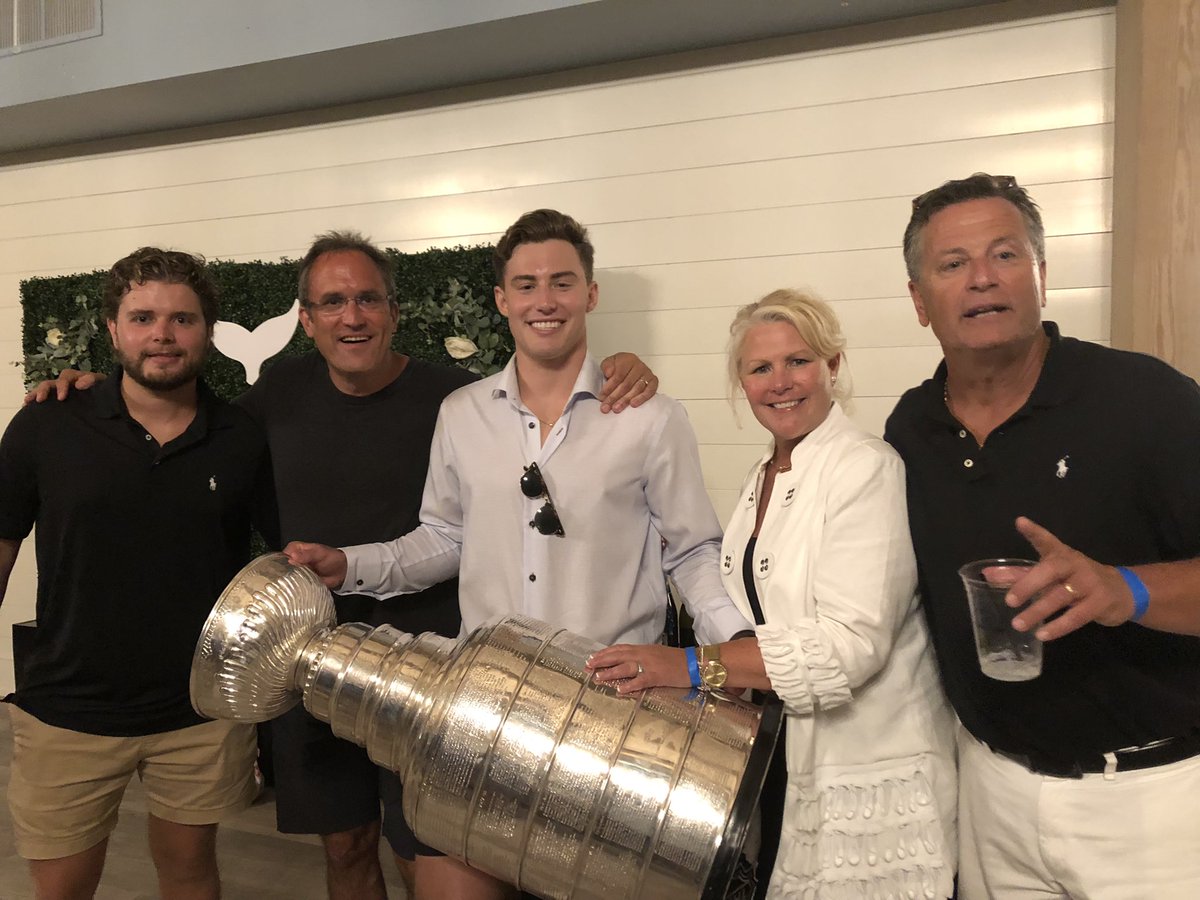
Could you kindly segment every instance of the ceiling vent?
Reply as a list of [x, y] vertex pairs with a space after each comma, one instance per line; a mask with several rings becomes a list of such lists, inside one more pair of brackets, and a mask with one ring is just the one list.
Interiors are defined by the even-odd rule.
[[101, 0], [0, 0], [0, 57], [50, 45], [101, 35]]

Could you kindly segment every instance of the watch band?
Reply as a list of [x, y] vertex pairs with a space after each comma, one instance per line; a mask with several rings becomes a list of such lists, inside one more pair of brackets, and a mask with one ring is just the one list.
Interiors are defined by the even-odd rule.
[[722, 689], [726, 683], [728, 672], [720, 657], [720, 649], [718, 645], [702, 645], [697, 648], [700, 674], [701, 688], [707, 691]]

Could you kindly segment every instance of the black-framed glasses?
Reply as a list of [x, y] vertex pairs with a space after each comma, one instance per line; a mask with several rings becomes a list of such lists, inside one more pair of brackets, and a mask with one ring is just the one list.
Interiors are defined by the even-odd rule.
[[[1000, 191], [1007, 191], [1018, 186], [1015, 177], [1010, 175], [988, 175], [980, 173], [962, 181], [968, 182], [978, 182], [989, 178], [994, 188]], [[912, 212], [917, 212], [935, 195], [945, 194], [948, 187], [962, 183], [960, 182], [950, 182], [925, 192], [912, 199]]]
[[535, 514], [529, 524], [541, 534], [548, 536], [552, 535], [561, 536], [565, 535], [561, 522], [539, 468], [535, 462], [524, 467], [524, 472], [520, 479], [520, 487], [523, 494], [530, 499], [544, 498], [545, 503]]

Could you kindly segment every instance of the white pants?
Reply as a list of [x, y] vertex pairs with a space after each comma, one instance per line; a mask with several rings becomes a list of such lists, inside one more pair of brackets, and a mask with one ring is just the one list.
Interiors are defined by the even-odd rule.
[[959, 819], [960, 853], [959, 896], [962, 900], [1016, 900], [1020, 898], [1070, 898], [1074, 900], [1198, 900], [1200, 896], [1200, 756], [1154, 768], [1068, 779], [1033, 774], [1017, 763], [994, 753], [959, 727]]

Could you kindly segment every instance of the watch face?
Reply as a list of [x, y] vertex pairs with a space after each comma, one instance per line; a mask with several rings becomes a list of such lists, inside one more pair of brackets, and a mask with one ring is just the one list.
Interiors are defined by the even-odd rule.
[[709, 660], [705, 665], [701, 674], [703, 684], [706, 689], [720, 689], [725, 685], [727, 678], [727, 669], [722, 663], [716, 660]]

